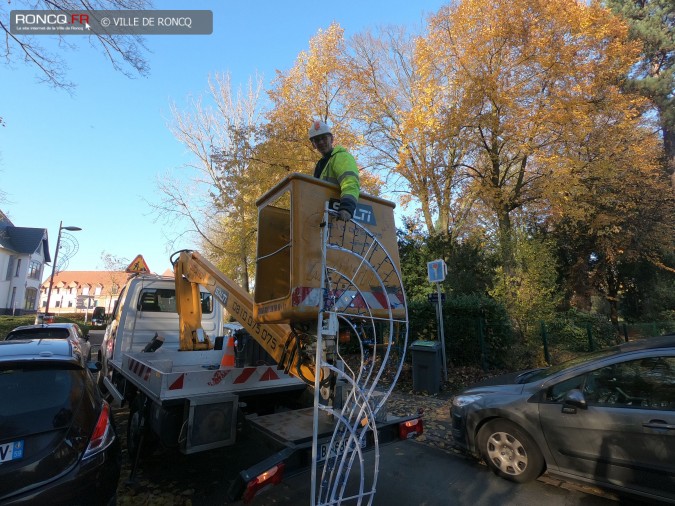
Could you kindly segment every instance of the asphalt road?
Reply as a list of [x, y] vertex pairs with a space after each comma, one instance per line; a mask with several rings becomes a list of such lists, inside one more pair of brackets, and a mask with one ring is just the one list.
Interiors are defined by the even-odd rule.
[[[615, 500], [586, 493], [578, 487], [569, 487], [565, 483], [547, 478], [523, 485], [518, 485], [499, 478], [478, 463], [453, 453], [448, 453], [412, 440], [385, 445], [381, 450], [377, 490], [373, 503], [377, 506], [387, 506], [395, 504], [429, 506], [466, 505], [506, 505], [587, 506], [616, 505]], [[309, 504], [311, 476], [308, 471], [285, 480], [280, 484], [260, 493], [252, 504], [270, 506]], [[372, 457], [366, 460], [372, 464]]]
[[102, 343], [104, 335], [104, 330], [89, 330], [89, 336], [91, 347], [91, 355], [93, 360], [95, 360], [97, 356], [98, 351]]
[[[567, 506], [614, 506], [618, 503], [606, 494], [595, 495], [600, 491], [555, 480], [545, 476], [539, 480], [522, 485], [512, 483], [495, 476], [483, 465], [455, 453], [441, 450], [413, 440], [388, 444], [381, 448], [377, 489], [372, 505], [379, 506], [403, 505], [436, 506], [460, 505]], [[227, 502], [227, 492], [236, 464], [247, 460], [258, 461], [253, 456], [256, 450], [250, 452], [242, 445], [191, 455], [167, 455], [155, 454], [143, 460], [134, 484], [128, 482], [130, 466], [125, 452], [122, 476], [118, 490], [118, 506], [148, 505], [201, 506], [243, 505], [243, 501]], [[309, 505], [311, 496], [310, 471], [284, 477], [282, 483], [260, 492], [250, 504], [254, 506], [286, 506]], [[366, 476], [372, 476], [373, 452], [366, 456]], [[354, 500], [342, 504], [357, 504]], [[123, 440], [125, 427], [120, 430]], [[361, 504], [369, 504], [366, 498]]]
[[91, 329], [89, 332], [90, 341], [92, 345], [100, 346], [102, 342], [105, 331], [101, 329], [102, 330], [96, 329]]

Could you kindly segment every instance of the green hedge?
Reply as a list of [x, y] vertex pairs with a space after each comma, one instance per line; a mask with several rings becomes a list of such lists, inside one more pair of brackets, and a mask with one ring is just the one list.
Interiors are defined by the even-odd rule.
[[546, 330], [549, 346], [562, 350], [577, 352], [586, 352], [592, 349], [599, 349], [615, 345], [621, 341], [614, 326], [604, 315], [584, 313], [575, 310], [571, 310], [563, 314], [558, 315], [555, 319], [544, 323]]
[[[27, 315], [25, 316], [0, 316], [0, 340], [4, 340], [7, 334], [13, 329], [19, 326], [26, 325], [33, 325], [35, 322], [35, 315]], [[81, 328], [86, 335], [92, 328], [99, 328], [84, 324], [83, 315], [75, 314], [64, 314], [56, 315], [55, 322], [72, 323], [77, 323]]]
[[0, 339], [4, 340], [8, 333], [13, 329], [19, 326], [26, 325], [30, 325], [34, 324], [35, 320], [35, 315], [28, 315], [24, 316], [0, 316]]
[[[501, 368], [507, 365], [508, 353], [513, 343], [513, 336], [506, 312], [502, 306], [492, 298], [476, 295], [464, 295], [448, 299], [442, 304], [443, 321], [446, 351], [446, 357], [450, 365], [481, 365], [486, 368]], [[409, 344], [419, 339], [426, 340], [435, 340], [439, 334], [436, 313], [436, 305], [424, 300], [417, 299], [409, 302], [408, 306], [410, 327], [409, 332]]]

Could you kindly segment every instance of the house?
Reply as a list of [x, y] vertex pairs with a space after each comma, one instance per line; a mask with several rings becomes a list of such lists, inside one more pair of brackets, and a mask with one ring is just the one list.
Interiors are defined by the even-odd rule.
[[20, 315], [33, 313], [37, 311], [39, 292], [45, 264], [51, 262], [49, 250], [47, 229], [43, 228], [16, 227], [4, 213], [0, 210], [0, 314], [7, 315]]
[[46, 304], [50, 281], [49, 277], [41, 284], [40, 305], [40, 311], [58, 314], [63, 313], [84, 313], [98, 306], [104, 307], [107, 314], [111, 312], [122, 288], [130, 275], [123, 271], [63, 271], [55, 274], [53, 282], [49, 308], [46, 308]]

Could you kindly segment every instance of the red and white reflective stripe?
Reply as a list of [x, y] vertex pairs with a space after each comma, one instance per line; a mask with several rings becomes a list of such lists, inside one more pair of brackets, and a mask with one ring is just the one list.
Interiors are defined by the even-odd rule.
[[[374, 309], [395, 309], [403, 306], [402, 293], [362, 292], [360, 293], [355, 290], [335, 290], [332, 295], [336, 298], [336, 305], [339, 307], [347, 307], [363, 309], [367, 308]], [[323, 291], [319, 288], [303, 287], [295, 287], [292, 293], [291, 299], [293, 307], [305, 306], [306, 307], [319, 307]]]
[[169, 386], [169, 390], [178, 390], [182, 389], [184, 385], [185, 373], [182, 373], [177, 379], [173, 381], [171, 385]]
[[143, 364], [140, 362], [130, 358], [128, 368], [132, 373], [144, 381], [148, 381], [152, 368], [148, 366]]
[[220, 369], [214, 373], [211, 379], [208, 383], [209, 387], [221, 384], [243, 385], [250, 383], [279, 380], [281, 378], [272, 367], [247, 367], [242, 369]]
[[275, 372], [273, 368], [269, 367], [261, 376], [258, 381], [271, 381], [278, 380], [279, 378], [278, 374]]

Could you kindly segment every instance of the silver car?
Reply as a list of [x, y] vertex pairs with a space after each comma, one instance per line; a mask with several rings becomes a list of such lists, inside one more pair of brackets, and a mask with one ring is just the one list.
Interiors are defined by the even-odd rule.
[[31, 339], [69, 339], [75, 346], [79, 347], [81, 353], [87, 362], [91, 359], [91, 345], [89, 341], [89, 336], [84, 334], [79, 326], [74, 323], [52, 323], [46, 324], [20, 326], [10, 331], [6, 337], [6, 340]]
[[470, 387], [453, 398], [451, 410], [452, 434], [456, 445], [461, 449], [483, 459], [497, 475], [516, 482], [534, 480], [546, 471], [571, 480], [591, 483], [624, 494], [641, 496], [648, 499], [675, 503], [675, 334], [625, 344], [590, 354], [556, 366], [524, 372]]

